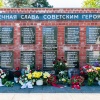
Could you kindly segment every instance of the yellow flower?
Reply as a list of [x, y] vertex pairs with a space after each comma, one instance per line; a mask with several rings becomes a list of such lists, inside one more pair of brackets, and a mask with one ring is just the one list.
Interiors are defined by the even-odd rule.
[[28, 79], [31, 79], [32, 78], [32, 74], [30, 72], [28, 75]]
[[100, 67], [96, 67], [97, 72], [99, 69], [100, 71]]
[[43, 73], [41, 72], [34, 71], [32, 74], [33, 77], [36, 78], [40, 78], [41, 77]]
[[44, 72], [46, 73], [43, 73], [43, 78], [47, 78], [51, 76], [50, 75], [48, 72]]
[[66, 82], [66, 79], [62, 78], [62, 81], [65, 82]]
[[0, 7], [1, 9], [4, 5], [3, 0], [0, 0]]

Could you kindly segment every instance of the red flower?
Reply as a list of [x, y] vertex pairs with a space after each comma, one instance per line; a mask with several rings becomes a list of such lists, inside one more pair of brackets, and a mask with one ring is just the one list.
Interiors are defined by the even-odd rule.
[[15, 70], [17, 71], [21, 68], [18, 67], [16, 67]]
[[65, 63], [66, 63], [65, 59], [64, 62]]
[[80, 86], [78, 85], [76, 85], [76, 89], [80, 89]]
[[56, 76], [55, 76], [51, 74], [47, 81], [48, 83], [48, 84], [52, 85], [52, 84], [57, 82]]
[[80, 72], [82, 69], [82, 67], [80, 67]]

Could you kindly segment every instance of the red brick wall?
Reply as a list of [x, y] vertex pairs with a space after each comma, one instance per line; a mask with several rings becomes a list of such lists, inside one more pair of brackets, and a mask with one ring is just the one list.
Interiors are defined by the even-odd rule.
[[[75, 51], [79, 51], [79, 56], [80, 66], [84, 65], [86, 62], [86, 51], [88, 48], [89, 50], [91, 45], [87, 44], [86, 43], [86, 26], [100, 26], [100, 21], [0, 21], [0, 26], [13, 26], [14, 28], [14, 43], [10, 45], [5, 45], [1, 44], [0, 47], [0, 51], [13, 51], [14, 53], [14, 67], [20, 67], [20, 53], [22, 46], [24, 51], [36, 51], [36, 66], [42, 66], [42, 54], [43, 50], [42, 43], [42, 27], [45, 26], [56, 26], [58, 29], [58, 46], [57, 57], [59, 58], [63, 56], [64, 58], [64, 50]], [[58, 9], [54, 8], [46, 9], [33, 9], [27, 8], [29, 9], [0, 9], [3, 13], [100, 13], [100, 9], [67, 9], [63, 8], [65, 9], [60, 8]], [[20, 41], [20, 27], [22, 27], [23, 26], [35, 26], [36, 28], [36, 43], [31, 45], [27, 45], [23, 44], [23, 46]], [[79, 26], [80, 28], [80, 44], [64, 44], [65, 27], [67, 26]], [[95, 44], [91, 46], [93, 46], [93, 50], [100, 50], [100, 44]], [[17, 26], [18, 23], [21, 26]]]

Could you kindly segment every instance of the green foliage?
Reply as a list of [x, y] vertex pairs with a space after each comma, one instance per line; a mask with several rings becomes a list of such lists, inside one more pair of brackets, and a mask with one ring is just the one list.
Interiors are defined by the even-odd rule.
[[7, 0], [6, 5], [6, 7], [17, 8], [24, 8], [29, 7], [30, 8], [34, 7], [38, 8], [42, 8], [46, 7], [51, 8], [52, 6], [46, 1], [48, 0]]
[[61, 59], [57, 59], [57, 60], [53, 62], [53, 67], [55, 71], [63, 71], [67, 68], [67, 64], [65, 60], [62, 58]]
[[47, 1], [48, 0], [35, 0], [37, 1], [32, 4], [34, 8], [35, 7], [38, 8], [36, 7], [40, 8], [43, 8], [48, 7], [46, 8], [50, 8], [54, 7], [50, 5]]
[[100, 0], [85, 0], [83, 4], [83, 8], [100, 8]]
[[7, 78], [3, 78], [2, 80], [2, 84], [5, 84], [8, 79]]
[[19, 8], [26, 7], [30, 6], [29, 1], [31, 0], [8, 0], [8, 3], [11, 8]]
[[94, 69], [89, 69], [87, 74], [88, 76], [88, 85], [93, 85], [94, 83], [94, 81], [97, 75], [97, 71]]
[[14, 86], [14, 82], [8, 81], [5, 82], [7, 83], [3, 84], [8, 87], [13, 87]]

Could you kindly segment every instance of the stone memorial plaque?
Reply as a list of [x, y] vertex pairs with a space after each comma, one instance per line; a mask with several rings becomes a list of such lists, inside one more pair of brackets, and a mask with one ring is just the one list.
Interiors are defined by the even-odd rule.
[[13, 27], [0, 27], [0, 44], [12, 44], [13, 42]]
[[75, 67], [75, 65], [73, 63], [78, 61], [79, 63], [79, 52], [77, 51], [66, 51], [65, 54], [65, 58], [67, 62], [69, 68], [70, 67]]
[[53, 66], [53, 61], [55, 61], [57, 57], [57, 51], [44, 51], [43, 54], [43, 67], [50, 68], [54, 67]]
[[79, 27], [65, 27], [65, 44], [78, 44], [79, 42], [79, 34], [80, 30]]
[[4, 68], [13, 68], [13, 53], [9, 51], [0, 51], [0, 66]]
[[86, 40], [87, 44], [100, 44], [100, 27], [90, 26], [86, 28]]
[[43, 44], [57, 44], [57, 27], [43, 27]]
[[99, 62], [100, 64], [100, 57], [99, 59], [100, 55], [100, 51], [87, 51], [87, 63], [92, 65], [96, 62]]
[[21, 67], [27, 67], [25, 66], [30, 65], [35, 66], [35, 52], [33, 51], [21, 51]]
[[35, 42], [35, 27], [21, 27], [21, 43], [24, 44], [34, 44]]

